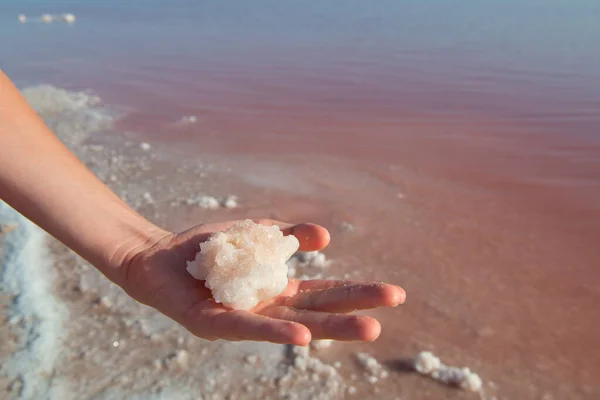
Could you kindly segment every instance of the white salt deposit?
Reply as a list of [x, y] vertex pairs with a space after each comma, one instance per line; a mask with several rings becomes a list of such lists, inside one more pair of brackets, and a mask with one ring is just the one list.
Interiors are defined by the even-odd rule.
[[27, 21], [27, 17], [23, 14], [19, 14], [17, 18], [20, 23], [25, 23]]
[[76, 18], [74, 14], [68, 13], [64, 14], [63, 13], [60, 17], [61, 22], [62, 21], [70, 24], [75, 22]]
[[221, 206], [219, 200], [214, 197], [210, 196], [201, 196], [196, 199], [196, 204], [202, 208], [209, 209], [217, 209]]
[[482, 388], [482, 379], [468, 368], [461, 368], [444, 365], [432, 352], [421, 352], [415, 357], [414, 364], [415, 370], [423, 375], [427, 375], [436, 380], [445, 384], [457, 386], [464, 390], [475, 392], [480, 392]]
[[229, 195], [223, 200], [222, 205], [223, 207], [229, 209], [238, 208], [237, 197], [233, 195]]
[[299, 241], [293, 236], [284, 236], [277, 226], [266, 226], [257, 224], [250, 220], [239, 222], [225, 231], [213, 234], [209, 240], [200, 244], [200, 250], [194, 261], [188, 262], [187, 270], [194, 278], [206, 281], [205, 286], [211, 290], [215, 301], [234, 309], [251, 309], [260, 302], [278, 296], [288, 285], [286, 260], [299, 248]]
[[0, 363], [0, 374], [20, 382], [20, 398], [64, 398], [61, 393], [63, 389], [61, 385], [53, 385], [44, 377], [52, 375], [55, 362], [60, 352], [60, 345], [64, 338], [64, 322], [67, 318], [66, 311], [54, 296], [52, 288], [53, 280], [53, 271], [46, 248], [44, 232], [0, 200], [0, 224], [12, 224], [17, 221], [16, 228], [0, 237], [2, 252], [0, 256], [0, 293], [16, 296], [10, 308], [11, 319], [18, 317], [23, 328], [22, 332], [24, 345]]
[[307, 279], [319, 279], [323, 278], [323, 270], [328, 267], [331, 263], [324, 254], [318, 251], [314, 251], [312, 252], [299, 252], [293, 255], [293, 256], [287, 263], [289, 268], [288, 271], [288, 277], [306, 280]]
[[182, 125], [186, 125], [193, 124], [197, 122], [197, 117], [192, 115], [193, 116], [185, 116], [181, 118], [178, 122], [178, 123]]
[[315, 357], [311, 357], [309, 347], [292, 346], [292, 364], [285, 375], [278, 380], [279, 394], [278, 398], [293, 399], [328, 400], [340, 397], [346, 390], [346, 385], [336, 369], [331, 365], [325, 363]]
[[44, 14], [40, 17], [40, 21], [44, 22], [45, 23], [51, 23], [54, 19], [54, 17], [52, 15], [48, 14]]
[[152, 149], [152, 147], [149, 143], [143, 142], [139, 144], [139, 146], [141, 150], [146, 151], [148, 151]]
[[212, 196], [202, 195], [200, 196], [193, 196], [186, 199], [185, 203], [189, 205], [195, 205], [205, 209], [215, 210], [221, 207], [229, 208], [233, 208], [237, 207], [236, 196], [228, 196], [225, 200], [221, 201], [217, 198]]
[[420, 352], [415, 358], [414, 363], [414, 367], [416, 371], [422, 374], [432, 374], [435, 370], [439, 369], [442, 364], [440, 359], [430, 352]]
[[367, 381], [372, 384], [377, 383], [379, 379], [383, 379], [387, 378], [389, 374], [387, 370], [373, 357], [366, 353], [359, 352], [355, 354], [356, 357], [359, 364], [365, 371], [367, 375]]

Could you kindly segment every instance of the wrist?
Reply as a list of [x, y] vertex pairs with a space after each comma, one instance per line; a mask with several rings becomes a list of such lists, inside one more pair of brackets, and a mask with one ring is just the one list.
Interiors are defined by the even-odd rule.
[[155, 245], [163, 239], [173, 233], [160, 228], [137, 214], [134, 221], [124, 222], [119, 238], [106, 254], [105, 268], [100, 269], [108, 278], [119, 286], [123, 287], [127, 279], [127, 273], [128, 267], [137, 256]]

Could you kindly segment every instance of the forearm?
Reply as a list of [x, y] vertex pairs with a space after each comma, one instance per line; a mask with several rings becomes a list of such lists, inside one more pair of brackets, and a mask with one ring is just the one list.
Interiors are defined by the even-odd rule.
[[54, 135], [39, 118], [4, 74], [0, 70], [0, 198], [97, 267], [110, 279], [119, 283], [122, 263], [137, 249], [167, 234], [133, 211], [88, 170]]

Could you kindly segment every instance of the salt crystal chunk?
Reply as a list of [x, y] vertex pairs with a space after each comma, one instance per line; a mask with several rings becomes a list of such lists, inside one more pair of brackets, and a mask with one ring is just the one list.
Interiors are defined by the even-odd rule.
[[149, 192], [145, 192], [142, 197], [143, 197], [145, 201], [149, 204], [154, 204], [154, 200], [152, 196]]
[[232, 209], [238, 207], [237, 198], [236, 196], [230, 195], [224, 199], [222, 204], [224, 208]]
[[256, 364], [258, 360], [258, 356], [256, 355], [247, 355], [244, 360], [247, 364], [252, 365]]
[[188, 367], [189, 361], [189, 353], [185, 350], [181, 349], [176, 352], [175, 360], [180, 367], [184, 369]]
[[180, 124], [185, 125], [189, 124], [193, 124], [197, 122], [197, 117], [192, 115], [193, 116], [185, 116], [181, 118], [178, 122]]
[[383, 366], [373, 357], [366, 353], [359, 352], [355, 354], [359, 363], [369, 374], [383, 378], [387, 377], [387, 371], [385, 371]]
[[108, 309], [112, 308], [113, 304], [112, 300], [108, 297], [106, 296], [102, 296], [100, 300], [100, 304], [104, 307]]
[[25, 23], [27, 21], [27, 17], [25, 15], [21, 14], [19, 15], [18, 16], [18, 21], [21, 23]]
[[220, 206], [219, 200], [214, 197], [210, 196], [201, 196], [196, 199], [195, 200], [196, 204], [202, 208], [209, 209], [218, 209]]
[[420, 352], [416, 357], [414, 361], [414, 366], [416, 371], [423, 374], [429, 374], [436, 370], [440, 367], [441, 363], [440, 359], [430, 352]]
[[141, 150], [146, 151], [147, 151], [151, 150], [152, 146], [148, 143], [144, 142], [141, 142], [139, 146]]
[[239, 222], [223, 232], [218, 232], [212, 235], [209, 240], [200, 244], [200, 250], [194, 261], [188, 262], [187, 270], [194, 278], [206, 281], [205, 286], [210, 289], [215, 300], [229, 308], [249, 310], [259, 303], [279, 295], [288, 285], [286, 260], [299, 248], [299, 241], [292, 235], [284, 236], [277, 226], [266, 226], [257, 224], [250, 220]]
[[457, 386], [464, 390], [479, 392], [482, 388], [482, 379], [468, 368], [460, 368], [451, 366], [447, 366], [441, 363], [440, 359], [429, 352], [422, 352], [417, 355], [414, 362], [414, 366], [416, 371], [422, 374], [429, 375], [434, 379], [445, 384]]
[[49, 23], [53, 21], [54, 19], [55, 18], [51, 15], [49, 14], [45, 14], [40, 17], [40, 20], [45, 23]]

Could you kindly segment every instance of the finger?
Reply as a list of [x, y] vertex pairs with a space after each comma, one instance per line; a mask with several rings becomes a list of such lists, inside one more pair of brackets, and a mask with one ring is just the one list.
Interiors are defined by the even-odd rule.
[[280, 228], [285, 235], [294, 235], [299, 241], [300, 244], [299, 251], [314, 251], [323, 249], [330, 243], [330, 235], [326, 228], [321, 226], [309, 223], [296, 224], [296, 225], [274, 220], [266, 219], [253, 220], [256, 223], [269, 226], [276, 225]]
[[301, 324], [308, 328], [311, 332], [312, 340], [323, 339], [330, 339], [344, 341], [358, 340], [369, 341], [374, 341], [379, 335], [381, 331], [381, 327], [378, 321], [373, 318], [366, 316], [338, 314], [314, 311], [300, 310], [285, 306], [279, 306], [265, 311], [265, 315], [283, 320], [296, 322]]
[[262, 341], [282, 344], [307, 345], [311, 339], [311, 335], [309, 329], [299, 323], [275, 319], [241, 310], [230, 310], [218, 304], [211, 300], [207, 300], [187, 317], [188, 322], [186, 326], [192, 333], [198, 336], [212, 340], [219, 339], [234, 341], [246, 340], [251, 341]]
[[404, 302], [405, 294], [403, 290], [397, 286], [380, 283], [358, 283], [343, 285], [322, 290], [316, 290], [301, 292], [290, 299], [290, 306], [300, 309], [341, 313], [345, 313], [358, 310], [370, 309], [380, 307], [394, 307]]

